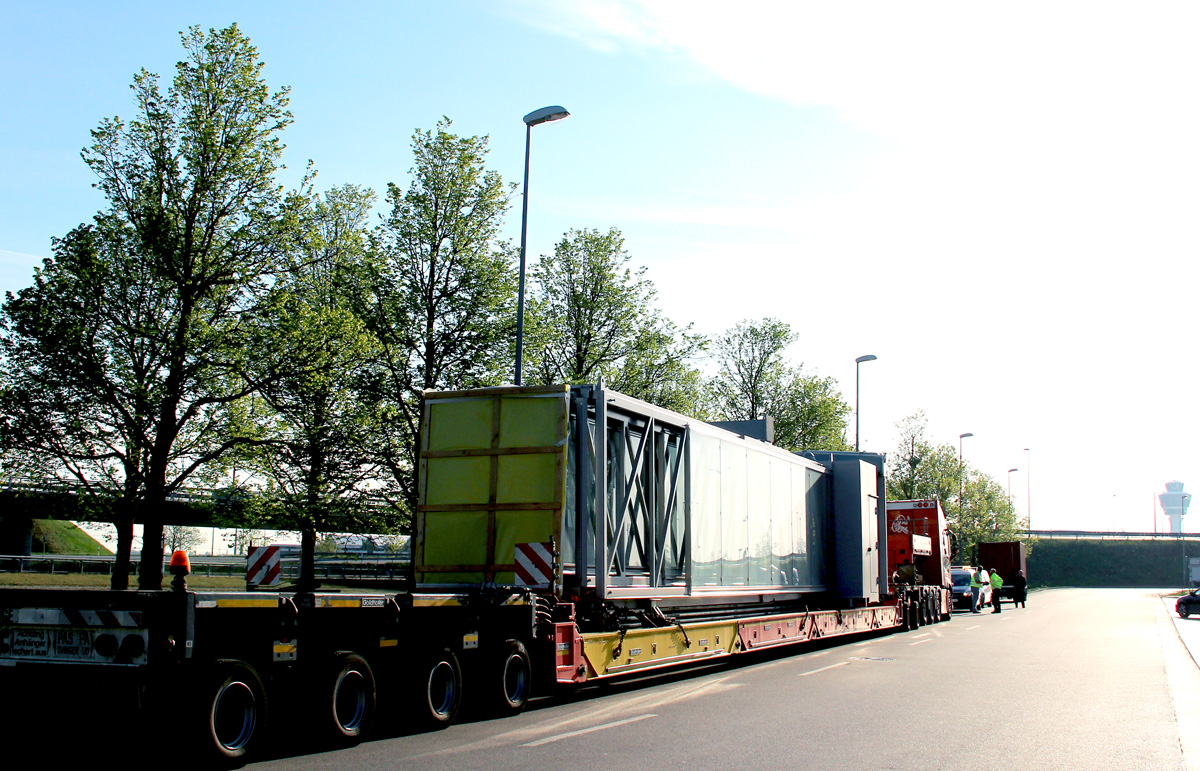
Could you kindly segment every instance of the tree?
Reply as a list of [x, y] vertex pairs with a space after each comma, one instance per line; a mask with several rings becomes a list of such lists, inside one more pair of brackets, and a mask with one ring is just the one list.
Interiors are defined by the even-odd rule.
[[230, 408], [252, 390], [242, 374], [248, 353], [243, 338], [245, 320], [253, 314], [275, 267], [280, 194], [274, 179], [283, 146], [277, 134], [291, 122], [286, 88], [271, 94], [261, 78], [262, 64], [249, 40], [234, 26], [205, 33], [195, 26], [181, 36], [186, 55], [165, 94], [157, 76], [142, 69], [133, 80], [138, 115], [128, 123], [119, 118], [103, 120], [82, 156], [94, 173], [109, 208], [53, 244], [55, 255], [35, 277], [35, 283], [4, 304], [4, 412], [10, 443], [52, 460], [59, 474], [74, 477], [95, 493], [119, 495], [117, 564], [113, 576], [113, 588], [125, 588], [135, 514], [145, 522], [139, 586], [150, 590], [161, 586], [162, 536], [161, 512], [166, 496], [242, 440], [231, 434]]
[[790, 450], [814, 449], [849, 450], [845, 437], [850, 407], [842, 398], [835, 379], [807, 373], [802, 366], [789, 366], [782, 354], [798, 337], [785, 322], [770, 317], [759, 322], [744, 320], [718, 338], [715, 344], [719, 374], [709, 382], [708, 389], [712, 413], [722, 420], [760, 420], [769, 416], [775, 419], [775, 444]]
[[569, 230], [550, 255], [542, 256], [532, 270], [532, 290], [529, 306], [529, 380], [538, 383], [594, 383], [603, 375], [608, 385], [623, 393], [681, 412], [696, 412], [701, 374], [689, 362], [704, 349], [704, 338], [678, 328], [654, 307], [657, 291], [645, 275], [646, 268], [630, 269], [631, 256], [623, 249], [624, 239], [616, 227], [603, 234], [596, 230]]
[[377, 388], [379, 344], [352, 309], [363, 291], [366, 224], [375, 194], [349, 184], [304, 202], [294, 228], [288, 268], [276, 281], [257, 347], [260, 355], [250, 369], [262, 368], [255, 379], [263, 384], [257, 393], [267, 408], [261, 418], [266, 424], [263, 438], [254, 444], [246, 462], [266, 481], [266, 494], [284, 523], [301, 531], [301, 590], [311, 590], [317, 532], [328, 530], [386, 529], [394, 509], [387, 501], [395, 486], [380, 482], [380, 463], [385, 406]]
[[1002, 487], [991, 478], [960, 461], [957, 448], [950, 444], [934, 445], [924, 437], [928, 421], [922, 409], [897, 423], [901, 436], [899, 448], [888, 458], [887, 487], [889, 500], [906, 499], [937, 499], [942, 502], [954, 540], [959, 562], [974, 562], [977, 544], [982, 541], [1003, 541], [1018, 540], [1025, 526], [1018, 516], [1011, 500]]
[[384, 460], [410, 508], [416, 501], [415, 458], [423, 390], [438, 388], [464, 388], [501, 383], [508, 371], [515, 316], [516, 279], [512, 248], [497, 238], [512, 193], [496, 172], [485, 170], [488, 137], [460, 137], [448, 132], [452, 122], [444, 117], [433, 131], [415, 131], [412, 141], [415, 163], [407, 191], [392, 183], [387, 187], [390, 212], [373, 236], [372, 253], [374, 268], [370, 293], [359, 312], [381, 344], [380, 360], [386, 369], [383, 390], [393, 401]]
[[935, 446], [924, 437], [928, 421], [924, 410], [918, 410], [897, 423], [901, 436], [897, 450], [889, 455], [887, 463], [887, 486], [889, 498], [893, 500], [940, 499], [950, 516], [957, 514], [960, 468], [957, 449], [950, 445]]
[[167, 550], [173, 553], [179, 550], [192, 551], [200, 547], [203, 543], [203, 537], [198, 529], [184, 526], [171, 525], [164, 528], [164, 544]]

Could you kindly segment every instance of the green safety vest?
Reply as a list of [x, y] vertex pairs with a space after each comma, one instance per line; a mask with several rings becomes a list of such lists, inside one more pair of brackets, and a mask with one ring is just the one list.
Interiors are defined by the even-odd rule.
[[998, 589], [1002, 588], [1003, 584], [1003, 580], [996, 571], [991, 572], [991, 579], [990, 579], [993, 589]]

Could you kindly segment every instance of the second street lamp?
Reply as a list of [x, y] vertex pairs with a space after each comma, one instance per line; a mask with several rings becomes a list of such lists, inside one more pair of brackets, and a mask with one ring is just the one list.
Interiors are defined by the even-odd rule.
[[961, 516], [963, 509], [963, 448], [962, 440], [968, 437], [972, 437], [973, 433], [968, 432], [960, 434], [959, 439], [959, 466], [958, 470], [959, 482], [959, 516]]
[[878, 358], [874, 355], [864, 355], [856, 358], [856, 392], [855, 415], [856, 429], [855, 452], [859, 452], [859, 431], [861, 422], [859, 408], [859, 367], [863, 362], [872, 361]]
[[522, 385], [524, 309], [528, 200], [528, 189], [529, 181], [531, 128], [542, 123], [556, 121], [567, 117], [571, 114], [562, 107], [555, 105], [536, 110], [524, 116], [523, 120], [527, 127], [524, 172], [519, 278], [517, 332], [515, 374], [515, 385]]

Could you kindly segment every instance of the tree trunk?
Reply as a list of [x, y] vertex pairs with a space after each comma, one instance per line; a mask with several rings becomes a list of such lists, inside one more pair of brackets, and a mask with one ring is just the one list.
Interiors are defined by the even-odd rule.
[[153, 591], [162, 589], [163, 576], [162, 568], [163, 558], [163, 530], [160, 515], [162, 503], [161, 496], [155, 496], [155, 499], [142, 501], [143, 541], [139, 568], [138, 585], [139, 589]]
[[314, 528], [306, 527], [301, 534], [300, 574], [297, 587], [298, 593], [306, 593], [315, 591], [318, 587], [315, 576], [315, 552], [316, 534]]
[[[129, 574], [133, 533], [133, 521], [132, 510], [127, 513], [121, 513], [114, 517], [114, 525], [117, 531], [117, 545], [110, 585], [113, 590], [125, 590], [129, 588]], [[128, 509], [131, 504], [122, 502], [117, 504], [123, 509]]]

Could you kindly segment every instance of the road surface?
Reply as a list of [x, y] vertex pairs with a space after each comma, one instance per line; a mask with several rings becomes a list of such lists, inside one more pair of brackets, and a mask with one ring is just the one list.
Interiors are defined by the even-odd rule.
[[[1168, 605], [1152, 590], [1057, 589], [1032, 592], [1026, 610], [1007, 607], [1001, 615], [956, 614], [951, 622], [833, 647], [642, 681], [581, 689], [572, 700], [540, 700], [522, 715], [509, 719], [465, 722], [438, 733], [404, 735], [402, 731], [346, 749], [324, 751], [297, 745], [304, 753], [275, 752], [273, 757], [248, 767], [257, 771], [311, 769], [624, 769], [752, 767], [837, 770], [886, 769], [994, 771], [1044, 769], [1131, 769], [1200, 771], [1200, 671], [1181, 640]], [[1187, 635], [1200, 629], [1200, 619], [1178, 622]]]

